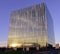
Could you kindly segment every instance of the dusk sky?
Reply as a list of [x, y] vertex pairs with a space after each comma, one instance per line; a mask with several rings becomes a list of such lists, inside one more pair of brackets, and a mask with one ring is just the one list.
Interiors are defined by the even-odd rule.
[[[19, 9], [28, 7], [34, 5], [44, 2], [45, 2], [48, 8], [53, 19], [54, 24], [54, 28], [55, 38], [56, 43], [60, 43], [60, 0], [0, 0], [0, 44], [3, 43], [3, 44], [7, 43], [8, 39], [8, 35], [9, 27], [10, 20], [8, 19], [10, 19], [10, 15], [12, 11], [17, 10]], [[52, 38], [53, 38], [53, 37], [52, 36]]]

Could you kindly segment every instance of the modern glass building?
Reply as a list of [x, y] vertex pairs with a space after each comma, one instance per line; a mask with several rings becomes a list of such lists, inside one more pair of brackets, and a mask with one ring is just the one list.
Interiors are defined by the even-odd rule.
[[54, 34], [53, 25], [53, 21], [51, 16], [46, 6], [46, 4], [42, 3], [40, 4], [29, 7], [14, 11], [12, 11], [10, 21], [9, 31], [8, 40], [8, 47], [17, 47], [30, 46], [28, 47], [33, 46], [31, 47], [39, 45], [41, 47], [45, 47], [49, 45], [55, 46], [54, 45], [55, 41]]

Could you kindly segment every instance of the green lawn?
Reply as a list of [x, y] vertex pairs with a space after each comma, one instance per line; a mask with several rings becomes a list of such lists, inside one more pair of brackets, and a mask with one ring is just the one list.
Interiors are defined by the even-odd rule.
[[31, 52], [27, 52], [17, 51], [12, 51], [10, 52], [0, 52], [0, 54], [31, 54]]
[[13, 51], [9, 52], [0, 52], [0, 54], [26, 54], [24, 52], [18, 51]]

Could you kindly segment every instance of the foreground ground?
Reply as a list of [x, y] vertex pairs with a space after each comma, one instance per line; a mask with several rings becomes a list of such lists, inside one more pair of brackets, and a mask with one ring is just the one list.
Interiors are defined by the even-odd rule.
[[11, 51], [9, 52], [0, 52], [0, 54], [60, 54], [60, 50], [59, 52], [55, 51], [45, 51], [41, 52], [37, 51], [26, 51], [28, 52], [20, 51]]
[[44, 48], [39, 50], [35, 50], [35, 49], [27, 51], [25, 49], [24, 51], [20, 49], [16, 50], [9, 49], [5, 48], [0, 48], [0, 54], [60, 54], [60, 49], [46, 48], [48, 49]]

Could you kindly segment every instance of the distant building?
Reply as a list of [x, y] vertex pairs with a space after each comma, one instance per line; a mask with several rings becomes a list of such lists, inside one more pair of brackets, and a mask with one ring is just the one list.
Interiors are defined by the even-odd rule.
[[0, 42], [0, 48], [3, 47], [7, 47], [7, 42], [3, 41], [4, 42]]
[[59, 49], [59, 43], [54, 46], [56, 47], [54, 48]]
[[10, 21], [9, 31], [8, 40], [8, 47], [19, 47], [28, 46], [31, 47], [29, 46], [33, 47], [36, 46], [45, 47], [49, 45], [50, 45], [54, 46], [55, 44], [54, 32], [53, 27], [53, 21], [51, 16], [45, 4], [43, 3], [29, 7], [14, 11], [12, 11]]

